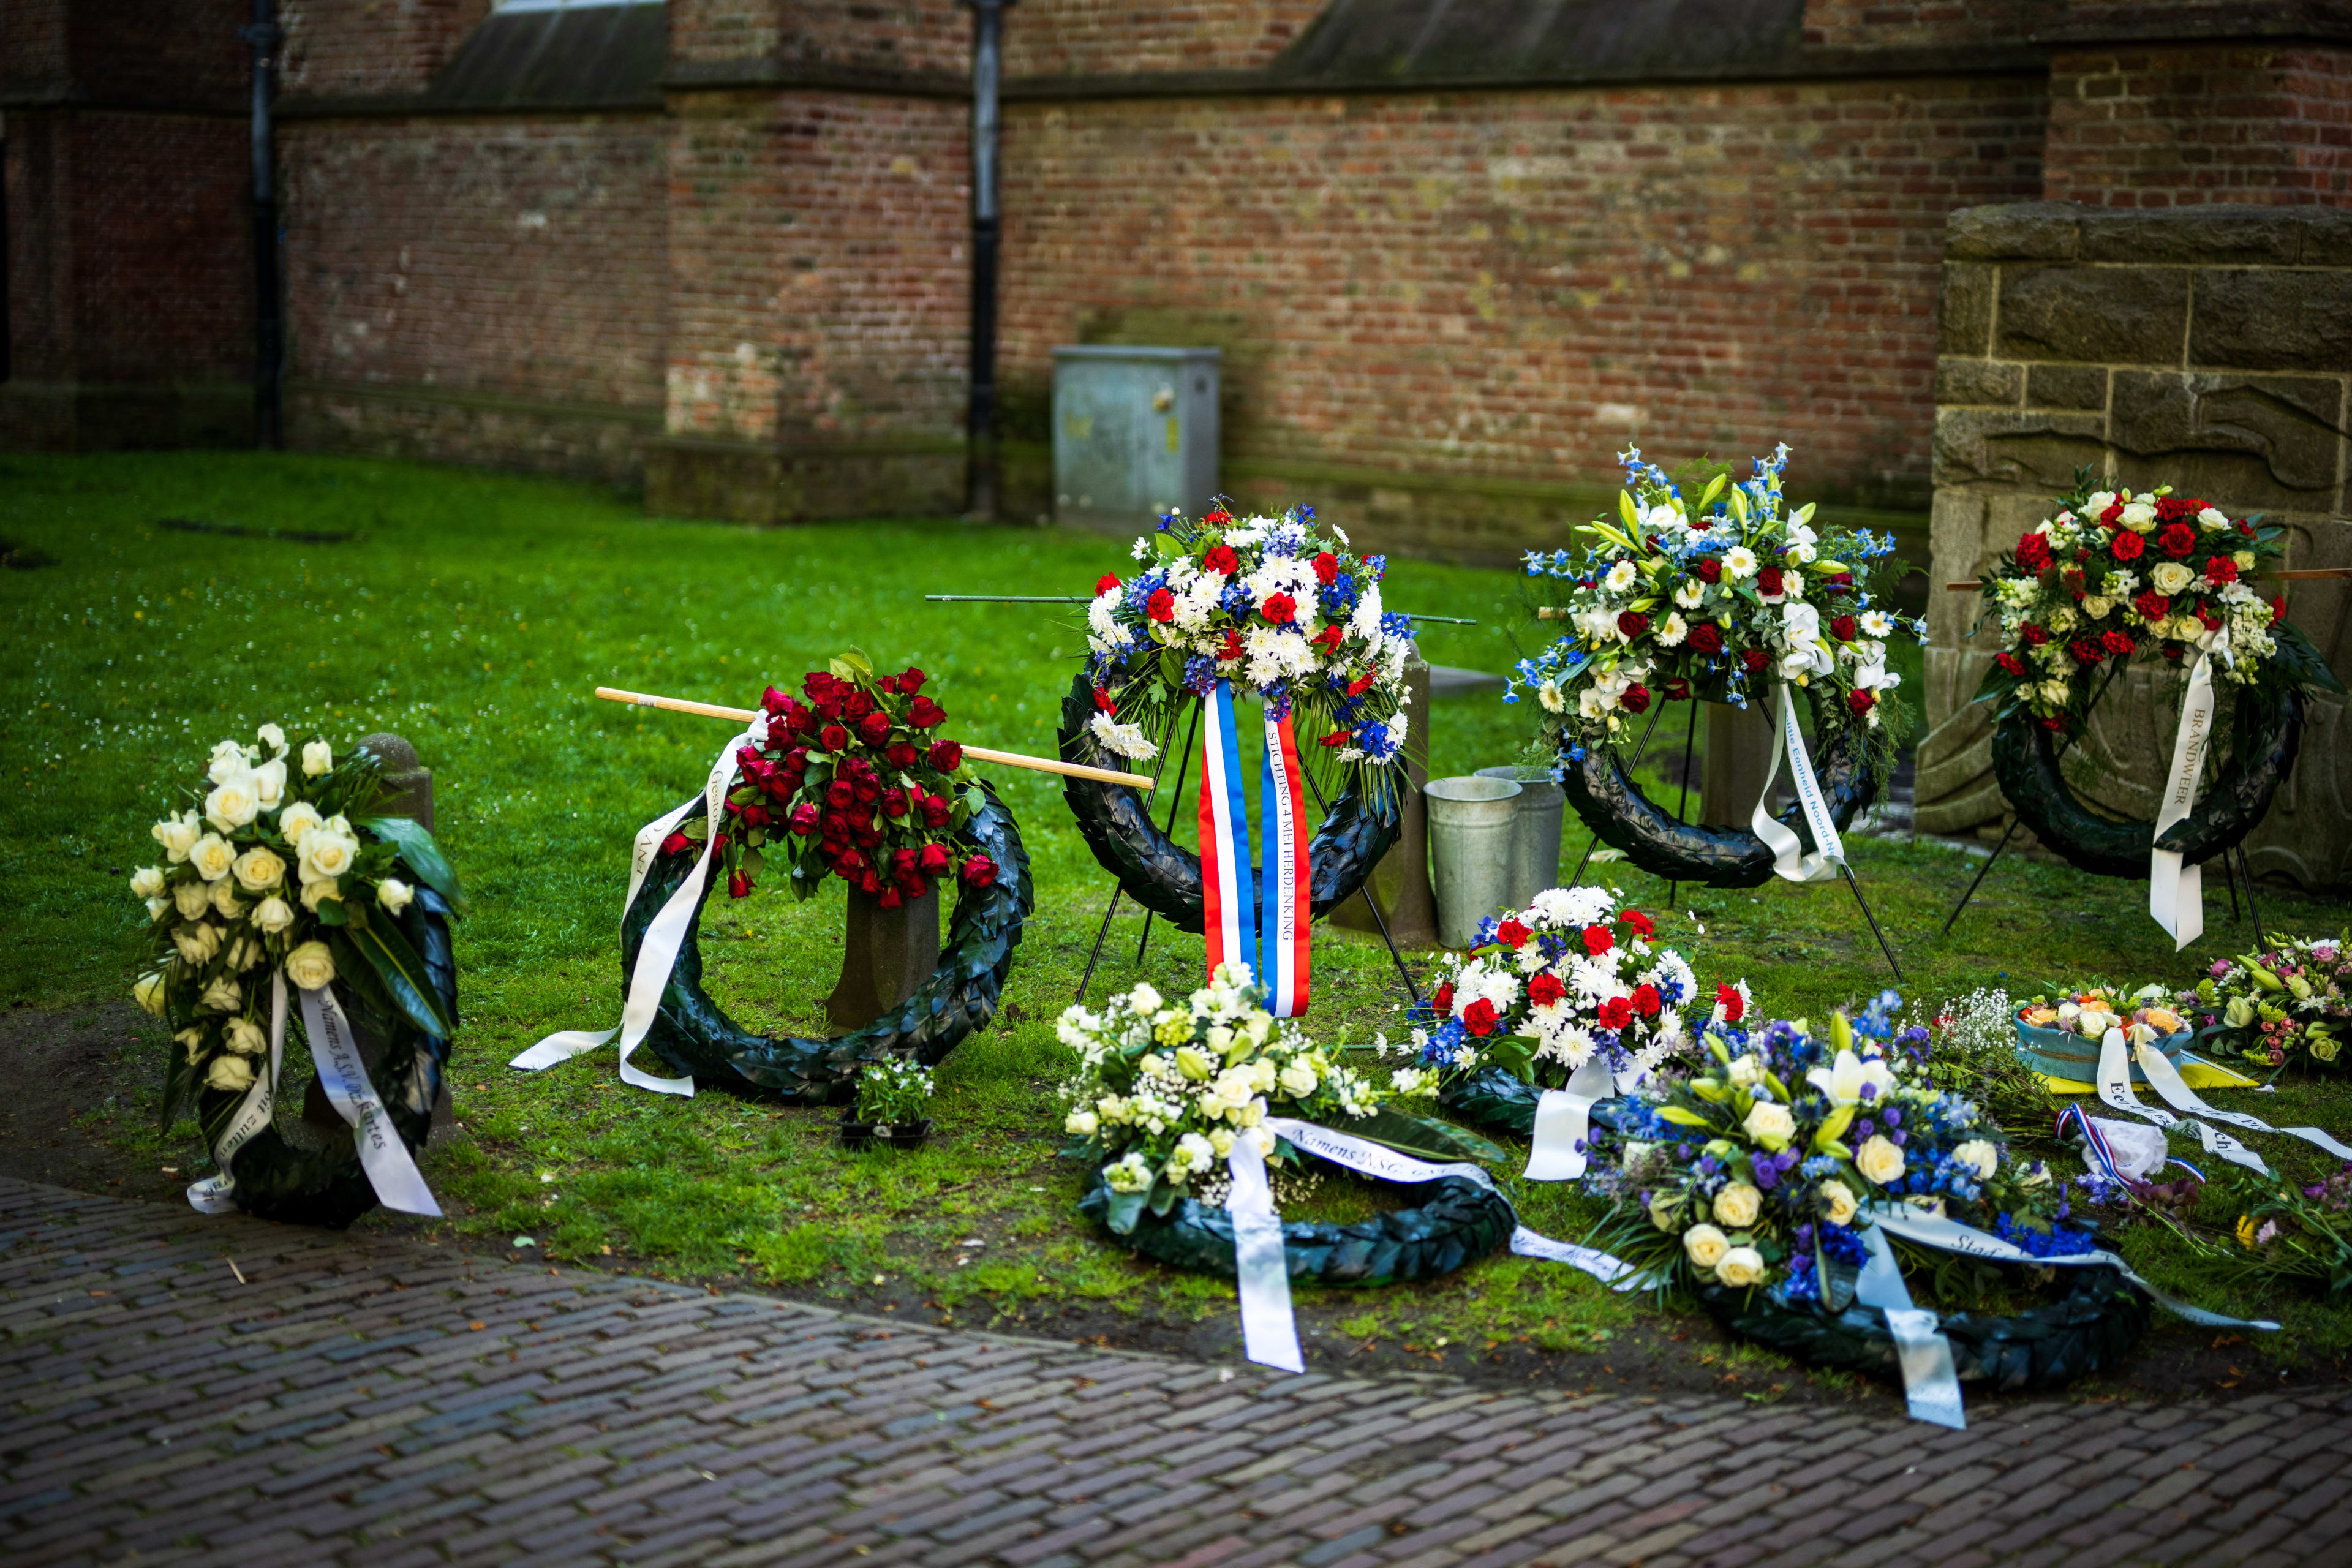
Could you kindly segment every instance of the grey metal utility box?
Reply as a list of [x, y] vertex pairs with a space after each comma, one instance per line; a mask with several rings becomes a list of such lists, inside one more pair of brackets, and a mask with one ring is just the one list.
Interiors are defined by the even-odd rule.
[[1134, 533], [1172, 507], [1196, 516], [1206, 510], [1218, 488], [1220, 349], [1093, 345], [1055, 347], [1053, 421], [1056, 519], [1119, 534]]

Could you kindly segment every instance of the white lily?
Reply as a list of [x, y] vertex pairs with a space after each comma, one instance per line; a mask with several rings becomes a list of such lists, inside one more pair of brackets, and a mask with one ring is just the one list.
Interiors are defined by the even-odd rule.
[[1841, 1049], [1831, 1068], [1814, 1068], [1808, 1072], [1807, 1080], [1837, 1105], [1860, 1104], [1866, 1085], [1881, 1095], [1893, 1086], [1893, 1073], [1882, 1058], [1862, 1058], [1850, 1049]]

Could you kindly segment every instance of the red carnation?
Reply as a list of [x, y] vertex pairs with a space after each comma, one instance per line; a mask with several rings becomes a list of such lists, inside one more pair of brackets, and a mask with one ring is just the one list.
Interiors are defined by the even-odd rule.
[[1212, 525], [1221, 525], [1232, 521], [1231, 515], [1220, 507], [1205, 513], [1202, 521]]
[[1221, 661], [1238, 660], [1244, 657], [1244, 649], [1238, 630], [1230, 626], [1224, 630], [1224, 643], [1213, 657]]
[[1617, 618], [1617, 626], [1622, 635], [1630, 640], [1642, 635], [1649, 629], [1650, 620], [1645, 615], [1629, 609], [1620, 613]]
[[2167, 556], [2177, 560], [2187, 556], [2193, 552], [2196, 541], [2195, 531], [2188, 524], [2181, 522], [2172, 522], [2160, 530], [2156, 537], [2156, 542], [2160, 551]]
[[1595, 956], [1610, 952], [1614, 947], [1614, 937], [1607, 926], [1602, 924], [1594, 924], [1584, 927], [1581, 933], [1582, 942], [1589, 954]]
[[2011, 652], [2002, 652], [1997, 656], [1996, 662], [2002, 670], [2011, 676], [2021, 676], [2025, 673], [2026, 668], [2022, 660]]
[[1644, 984], [1638, 986], [1633, 994], [1631, 1000], [1633, 1010], [1646, 1017], [1655, 1017], [1661, 1010], [1661, 998], [1654, 984]]
[[2124, 656], [2129, 655], [2135, 647], [2134, 639], [2128, 632], [2118, 629], [2110, 629], [2103, 634], [2100, 640], [2106, 652], [2112, 655]]
[[1717, 1005], [1722, 1009], [1727, 1022], [1736, 1023], [1743, 1019], [1746, 1003], [1736, 986], [1725, 984], [1718, 984], [1717, 994]]
[[888, 738], [893, 725], [887, 714], [877, 711], [865, 715], [858, 722], [858, 731], [861, 737], [869, 746], [881, 746]]
[[1320, 745], [1327, 749], [1335, 748], [1347, 743], [1351, 738], [1350, 732], [1343, 729], [1333, 731], [1321, 738]]
[[2044, 729], [2055, 732], [2064, 731], [2068, 725], [2064, 715], [2051, 715], [2041, 718], [2039, 721]]
[[898, 789], [890, 789], [882, 795], [878, 803], [883, 815], [894, 819], [905, 816], [910, 808], [903, 792]]
[[1759, 595], [1769, 598], [1782, 595], [1784, 591], [1783, 574], [1780, 567], [1768, 565], [1759, 569], [1757, 579]]
[[1603, 1004], [1598, 1014], [1598, 1021], [1607, 1029], [1621, 1031], [1630, 1026], [1633, 1016], [1632, 1003], [1626, 997], [1614, 997]]
[[2216, 554], [2207, 561], [2204, 574], [2208, 582], [2216, 588], [2239, 580], [2239, 571], [2233, 560], [2230, 556]]
[[2270, 602], [2271, 616], [2271, 624], [2275, 625], [2284, 617], [2284, 595], [2274, 596]]
[[953, 773], [960, 767], [962, 758], [962, 748], [959, 742], [944, 739], [934, 741], [929, 747], [929, 759], [932, 766], [942, 773]]
[[669, 856], [688, 852], [692, 847], [692, 841], [682, 833], [673, 832], [666, 837], [661, 846], [662, 853]]
[[1094, 592], [1097, 596], [1115, 587], [1120, 586], [1122, 580], [1114, 574], [1105, 574], [1096, 584]]
[[1701, 580], [1711, 584], [1718, 583], [1721, 575], [1721, 563], [1719, 559], [1715, 557], [1700, 557], [1693, 565], [1693, 570]]
[[738, 899], [749, 896], [752, 889], [752, 882], [748, 875], [739, 869], [729, 878], [728, 889], [730, 897]]
[[2196, 606], [2194, 612], [2203, 629], [2210, 631], [2217, 631], [2222, 624], [2220, 616], [2200, 601]]
[[1866, 689], [1855, 688], [1847, 693], [1847, 704], [1852, 713], [1858, 717], [1866, 715], [1875, 704], [1874, 694]]
[[1107, 689], [1097, 686], [1093, 689], [1092, 695], [1094, 705], [1097, 711], [1116, 717], [1117, 705]]
[[1618, 917], [1622, 922], [1643, 938], [1646, 939], [1654, 935], [1654, 922], [1645, 914], [1636, 910], [1626, 910]]
[[1833, 618], [1830, 624], [1830, 628], [1833, 636], [1843, 641], [1852, 641], [1858, 636], [1858, 620], [1849, 614]]
[[974, 854], [965, 860], [961, 869], [961, 879], [969, 886], [977, 889], [983, 889], [993, 885], [998, 877], [998, 867], [992, 859], [984, 854]]
[[1310, 639], [1310, 643], [1329, 652], [1336, 651], [1344, 636], [1345, 629], [1341, 623], [1332, 622]]
[[1638, 683], [1630, 685], [1620, 696], [1619, 700], [1622, 707], [1630, 713], [1638, 714], [1645, 711], [1652, 700], [1652, 694], [1645, 687]]
[[2124, 508], [2123, 500], [2117, 500], [2110, 504], [2105, 510], [2099, 514], [2097, 521], [2105, 526], [2112, 528], [2118, 526]]
[[1287, 624], [1294, 620], [1296, 613], [1296, 602], [1290, 595], [1277, 593], [1268, 596], [1260, 606], [1260, 613], [1267, 622], [1277, 625]]
[[2153, 621], [2162, 619], [2168, 613], [2169, 602], [2166, 596], [2153, 590], [2141, 592], [2133, 601], [2135, 607], [2144, 618]]
[[1484, 1037], [1494, 1030], [1498, 1021], [1496, 1008], [1490, 1000], [1482, 997], [1470, 1004], [1462, 1016], [1462, 1022], [1473, 1036]]
[[1450, 980], [1440, 984], [1433, 995], [1433, 1001], [1435, 1010], [1442, 1015], [1450, 1013], [1454, 995], [1454, 989]]
[[2037, 647], [2044, 645], [2049, 639], [2049, 632], [2039, 624], [2028, 622], [2022, 626], [2021, 634], [2029, 646]]
[[1721, 632], [1714, 622], [1702, 622], [1691, 628], [1688, 637], [1688, 645], [1696, 653], [1711, 657], [1721, 652], [1723, 645]]
[[827, 752], [838, 753], [848, 746], [850, 739], [848, 730], [837, 723], [825, 725], [819, 732], [819, 742]]
[[1516, 951], [1525, 945], [1532, 933], [1526, 925], [1515, 919], [1509, 919], [1502, 921], [1497, 930], [1496, 940], [1504, 945]]
[[1339, 574], [1339, 565], [1337, 556], [1328, 551], [1318, 554], [1313, 561], [1313, 569], [1319, 583], [1327, 587], [1335, 583]]
[[1539, 973], [1528, 981], [1528, 994], [1531, 1005], [1547, 1006], [1561, 1001], [1565, 994], [1565, 984], [1555, 975], [1549, 973]]
[[1768, 662], [1768, 657], [1763, 649], [1751, 647], [1742, 651], [1741, 657], [1746, 668], [1751, 673], [1761, 671]]
[[944, 710], [929, 697], [915, 697], [910, 706], [908, 720], [909, 725], [919, 730], [934, 728], [943, 722], [947, 716]]
[[1147, 602], [1146, 612], [1150, 619], [1164, 624], [1172, 621], [1174, 596], [1169, 589], [1163, 587], [1154, 591]]
[[2086, 666], [2099, 662], [2104, 656], [2102, 648], [2096, 641], [2086, 638], [2076, 638], [2069, 644], [2069, 653], [2078, 664]]
[[2015, 563], [2020, 571], [2037, 572], [2050, 565], [2052, 559], [2047, 535], [2038, 532], [2024, 534], [2020, 540], [2015, 551]]
[[2110, 544], [2110, 552], [2116, 561], [2126, 563], [2137, 559], [2144, 552], [2145, 542], [2139, 534], [2126, 530], [2116, 532]]
[[1202, 564], [1207, 571], [1229, 577], [1238, 570], [1237, 553], [1227, 545], [1221, 542], [1211, 548], [1203, 556]]
[[814, 803], [803, 802], [793, 808], [789, 820], [790, 830], [795, 835], [805, 837], [816, 836], [821, 814]]

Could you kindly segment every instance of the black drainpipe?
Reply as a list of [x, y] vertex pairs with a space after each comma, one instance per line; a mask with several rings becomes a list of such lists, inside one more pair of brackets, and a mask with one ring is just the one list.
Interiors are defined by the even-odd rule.
[[968, 516], [992, 521], [999, 513], [999, 492], [995, 423], [996, 276], [1001, 224], [998, 197], [998, 107], [1003, 12], [1018, 0], [962, 0], [974, 13], [973, 98], [971, 141], [972, 188], [970, 366], [966, 500]]
[[256, 321], [255, 426], [257, 447], [271, 449], [282, 446], [280, 384], [283, 360], [282, 292], [279, 275], [279, 240], [275, 184], [272, 125], [276, 54], [284, 36], [275, 18], [275, 0], [253, 0], [253, 21], [238, 33], [252, 47], [251, 147], [253, 206], [252, 218], [257, 313]]

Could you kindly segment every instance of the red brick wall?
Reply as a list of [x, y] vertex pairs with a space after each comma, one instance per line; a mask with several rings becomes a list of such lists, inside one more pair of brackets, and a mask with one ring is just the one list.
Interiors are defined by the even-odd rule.
[[1160, 339], [1226, 345], [1226, 457], [1310, 458], [1380, 468], [1553, 479], [1606, 476], [1629, 437], [1661, 458], [1759, 454], [1783, 437], [1797, 449], [1792, 476], [1809, 493], [1918, 500], [1927, 485], [1937, 281], [1950, 209], [2040, 195], [2041, 83], [2032, 79], [1977, 79], [1810, 86], [1112, 103], [1015, 109], [1007, 135], [1005, 349], [1010, 374], [1039, 390], [1049, 376], [1052, 344], [1122, 334], [1139, 317]]
[[665, 230], [667, 126], [656, 114], [596, 117], [307, 121], [287, 125], [281, 141], [292, 374], [325, 382], [413, 384], [568, 403], [659, 406], [667, 280]]
[[2024, 37], [2029, 15], [2049, 9], [2030, 0], [1806, 0], [1802, 20], [1803, 38], [1809, 46], [1840, 48], [1945, 47], [1975, 43], [2011, 44]]
[[287, 33], [280, 88], [289, 96], [335, 97], [413, 93], [422, 90], [466, 37], [490, 11], [492, 0], [280, 0], [279, 19]]
[[61, 83], [68, 78], [67, 0], [0, 0], [0, 82], [20, 89], [37, 84]]
[[1024, 0], [1006, 20], [1005, 70], [1011, 76], [1109, 74], [1262, 67], [1271, 60], [1324, 10], [1325, 0], [1171, 0], [1166, 4], [1139, 6], [1128, 0]]
[[2048, 198], [2123, 207], [2158, 207], [2220, 202], [2352, 205], [2352, 51], [2342, 48], [2198, 46], [2060, 54], [2052, 63], [2050, 135], [2044, 190]]
[[224, 107], [231, 110], [248, 98], [251, 78], [251, 46], [236, 36], [251, 18], [250, 0], [74, 0], [70, 23], [72, 61], [77, 88], [89, 100], [105, 105], [131, 102], [157, 105]]
[[952, 433], [961, 427], [966, 363], [967, 106], [950, 101], [800, 91], [787, 94], [697, 95], [678, 100], [670, 173], [671, 337], [668, 359], [670, 431], [677, 435], [800, 439]]

